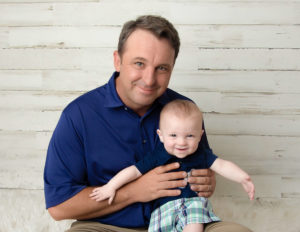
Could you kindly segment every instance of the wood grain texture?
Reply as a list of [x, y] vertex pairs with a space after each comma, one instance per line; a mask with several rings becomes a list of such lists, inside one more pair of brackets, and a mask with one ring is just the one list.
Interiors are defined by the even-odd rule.
[[251, 174], [256, 187], [256, 199], [251, 203], [239, 184], [217, 177], [217, 188], [212, 200], [216, 212], [223, 220], [239, 222], [258, 232], [280, 231], [299, 232], [300, 226], [298, 218], [300, 203], [300, 100], [300, 0], [219, 0], [213, 1], [191, 0], [86, 0], [2, 0], [0, 4], [0, 208], [0, 231], [50, 232], [66, 230], [72, 221], [54, 222], [45, 209], [43, 190], [43, 170], [49, 140], [64, 107], [78, 96], [107, 82], [113, 71], [113, 52], [116, 48], [119, 34], [124, 22], [143, 14], [162, 15], [171, 21], [178, 30], [181, 38], [181, 48], [169, 87], [193, 99], [203, 111], [207, 135], [213, 151], [222, 158], [233, 161]]

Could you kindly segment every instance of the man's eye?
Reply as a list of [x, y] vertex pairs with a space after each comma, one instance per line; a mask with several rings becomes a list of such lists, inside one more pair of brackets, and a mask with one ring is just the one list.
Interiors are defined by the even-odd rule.
[[162, 71], [167, 71], [168, 69], [167, 68], [163, 66], [159, 66], [158, 68], [157, 66], [157, 70]]
[[135, 64], [140, 67], [144, 66], [143, 65], [143, 63], [141, 62], [136, 62]]

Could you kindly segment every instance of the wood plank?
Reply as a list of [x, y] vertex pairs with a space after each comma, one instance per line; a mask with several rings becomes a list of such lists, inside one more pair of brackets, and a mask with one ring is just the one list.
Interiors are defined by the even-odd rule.
[[[279, 159], [283, 161], [290, 159], [296, 159], [300, 158], [298, 154], [300, 147], [300, 137], [274, 136], [268, 136], [246, 135], [216, 135], [208, 134], [208, 138], [210, 145], [215, 153], [220, 155], [223, 158], [233, 160], [239, 158], [242, 160], [247, 160], [243, 164], [245, 167], [249, 159], [256, 160], [264, 160], [269, 161]], [[272, 171], [272, 170], [265, 170], [268, 171]], [[280, 170], [273, 170], [278, 171]]]
[[0, 90], [37, 90], [42, 88], [43, 74], [43, 72], [39, 70], [0, 70]]
[[53, 131], [46, 132], [32, 131], [0, 131], [0, 144], [1, 158], [5, 157], [7, 158], [11, 156], [15, 157], [24, 156], [36, 156], [42, 153], [47, 150], [50, 139]]
[[182, 47], [188, 46], [195, 47], [222, 48], [299, 48], [300, 29], [299, 25], [231, 25], [223, 25], [178, 25], [177, 27], [181, 40]]
[[[177, 26], [181, 40], [181, 46], [199, 47], [244, 48], [300, 48], [298, 40], [300, 36], [300, 25], [220, 25], [179, 25]], [[70, 26], [52, 26], [50, 27], [11, 27], [5, 30], [0, 29], [0, 46], [8, 48], [38, 47], [57, 48], [92, 47], [109, 47], [116, 48], [121, 26], [86, 26], [82, 27]], [[1, 37], [3, 32], [3, 39]], [[8, 32], [9, 29], [9, 38]]]
[[22, 111], [23, 110], [17, 111], [6, 111], [0, 110], [0, 130], [7, 131], [49, 131], [54, 130], [55, 127], [61, 114], [61, 111], [32, 111], [28, 110]]
[[0, 188], [6, 188], [29, 189], [43, 189], [43, 171], [45, 163], [46, 151], [40, 151], [39, 153], [35, 152], [32, 152], [31, 155], [19, 153], [18, 155], [12, 155], [1, 157], [0, 172]]
[[211, 147], [215, 153], [224, 159], [230, 160], [237, 164], [250, 174], [261, 175], [296, 175], [300, 176], [300, 171], [299, 166], [300, 158], [298, 154], [300, 149], [300, 137], [288, 137], [258, 136], [245, 136], [213, 135], [208, 134], [208, 136]]
[[0, 69], [30, 69], [34, 70], [43, 69], [80, 69], [81, 65], [81, 58], [82, 54], [80, 49], [2, 49], [0, 55]]
[[221, 135], [259, 135], [263, 136], [267, 135], [272, 136], [283, 136], [300, 137], [300, 120], [299, 115], [253, 115], [249, 114], [241, 115], [228, 114], [230, 115], [207, 113], [209, 114], [204, 114], [204, 118], [206, 126], [206, 130], [208, 134]]
[[[269, 175], [271, 176], [265, 175], [251, 175], [251, 177], [255, 186], [255, 194], [256, 198], [278, 198], [282, 197], [289, 198], [300, 198], [300, 178], [292, 176], [283, 177], [279, 175]], [[240, 184], [233, 182], [218, 175], [217, 178], [217, 185], [215, 195], [223, 197], [239, 197], [248, 198], [247, 193], [243, 189], [243, 188]]]
[[110, 47], [115, 49], [117, 47], [119, 35], [121, 28], [120, 26], [100, 26], [70, 27], [62, 26], [58, 27], [56, 26], [52, 27], [13, 27], [9, 28], [9, 48], [22, 48], [26, 47], [37, 48], [41, 47], [50, 48], [78, 48], [85, 47], [83, 48], [98, 47]]
[[11, 92], [9, 91], [0, 92], [0, 106], [1, 110], [20, 111], [32, 110], [43, 111], [60, 111], [64, 109], [67, 105], [69, 103], [79, 96], [83, 94], [82, 92], [67, 92], [69, 93], [61, 92], [49, 92], [37, 91], [33, 92], [25, 91], [26, 92], [20, 91], [15, 91]]
[[59, 69], [66, 70], [77, 70], [81, 69], [86, 70], [113, 70], [113, 61], [112, 56], [114, 49], [108, 48], [102, 48], [80, 49], [77, 48], [73, 49], [54, 49], [32, 48], [26, 49], [2, 49], [0, 55], [0, 69], [11, 70], [25, 69], [26, 70], [46, 70], [50, 69], [59, 70]]
[[31, 91], [35, 90], [48, 91], [81, 91], [81, 92], [90, 90], [104, 84], [108, 81], [113, 70], [108, 72], [104, 71], [96, 71], [66, 70], [4, 70], [0, 70], [0, 90], [7, 91], [13, 90], [22, 91]]
[[[258, 198], [280, 198], [281, 196], [281, 192], [284, 191], [284, 187], [285, 187], [282, 183], [282, 177], [279, 175], [251, 175], [251, 177], [255, 186], [255, 197]], [[229, 180], [217, 175], [217, 184], [215, 194], [215, 196], [219, 197], [239, 197], [243, 198], [248, 199], [248, 195], [247, 194], [243, 189], [242, 185], [238, 183]]]
[[226, 70], [222, 71], [218, 70], [203, 70], [194, 72], [190, 71], [182, 72], [174, 70], [169, 87], [177, 91], [186, 92], [218, 92], [225, 93], [229, 92], [244, 93], [290, 93], [288, 94], [296, 93], [300, 93], [300, 86], [299, 81], [300, 71], [236, 71]]
[[[1, 17], [0, 26], [26, 26], [59, 25], [121, 25], [126, 21], [143, 14], [155, 14], [162, 15], [175, 24], [270, 24], [274, 25], [283, 24], [289, 24], [294, 25], [300, 23], [300, 2], [273, 2], [271, 8], [269, 2], [247, 2], [203, 1], [191, 2], [187, 4], [183, 1], [173, 2], [175, 1], [166, 1], [154, 0], [150, 2], [147, 1], [147, 8], [145, 8], [145, 2], [141, 1], [129, 0], [124, 7], [115, 7], [122, 6], [123, 1], [102, 1], [98, 3], [51, 3], [21, 4], [1, 4], [0, 13]], [[113, 10], [115, 14], [106, 15]]]
[[176, 62], [176, 70], [182, 71], [191, 70], [195, 71], [198, 70], [205, 70], [209, 69], [218, 70], [248, 70], [252, 71], [267, 70], [275, 70], [279, 71], [288, 70], [300, 70], [300, 63], [297, 61], [300, 60], [300, 49], [231, 49], [209, 48], [201, 48], [197, 49], [184, 47], [181, 51]]
[[280, 115], [299, 115], [300, 111], [300, 101], [295, 101], [295, 99], [300, 98], [300, 94], [286, 94], [288, 93], [280, 94], [258, 93], [242, 93], [228, 92], [224, 93], [220, 92], [180, 92], [184, 95], [194, 100], [203, 111], [208, 113], [227, 114], [262, 114], [269, 115], [273, 114]]
[[9, 29], [7, 28], [1, 28], [0, 26], [0, 48], [7, 48], [9, 45]]

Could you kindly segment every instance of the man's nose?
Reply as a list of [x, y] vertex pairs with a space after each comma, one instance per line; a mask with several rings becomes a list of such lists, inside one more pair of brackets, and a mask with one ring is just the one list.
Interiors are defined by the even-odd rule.
[[143, 80], [146, 85], [146, 86], [150, 86], [154, 85], [155, 81], [156, 81], [155, 78], [155, 69], [148, 67], [150, 68], [148, 68], [144, 71]]

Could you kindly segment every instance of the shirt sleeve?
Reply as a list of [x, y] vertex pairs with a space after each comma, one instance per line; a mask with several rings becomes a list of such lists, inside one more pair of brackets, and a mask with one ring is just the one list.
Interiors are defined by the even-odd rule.
[[83, 144], [71, 118], [64, 112], [63, 112], [55, 129], [49, 144], [44, 171], [44, 189], [46, 204], [46, 208], [48, 208], [59, 204], [65, 201], [75, 195], [87, 186], [86, 181], [86, 169], [85, 165]]
[[218, 157], [219, 156], [217, 156], [213, 153], [211, 149], [207, 149], [203, 150], [205, 151], [206, 160], [206, 164], [207, 168], [210, 168], [211, 166]]
[[154, 151], [147, 153], [147, 155], [142, 159], [135, 164], [136, 168], [143, 174], [144, 174], [156, 167], [157, 167], [164, 164], [168, 161], [169, 157], [170, 156], [166, 153], [162, 144], [159, 144]]

